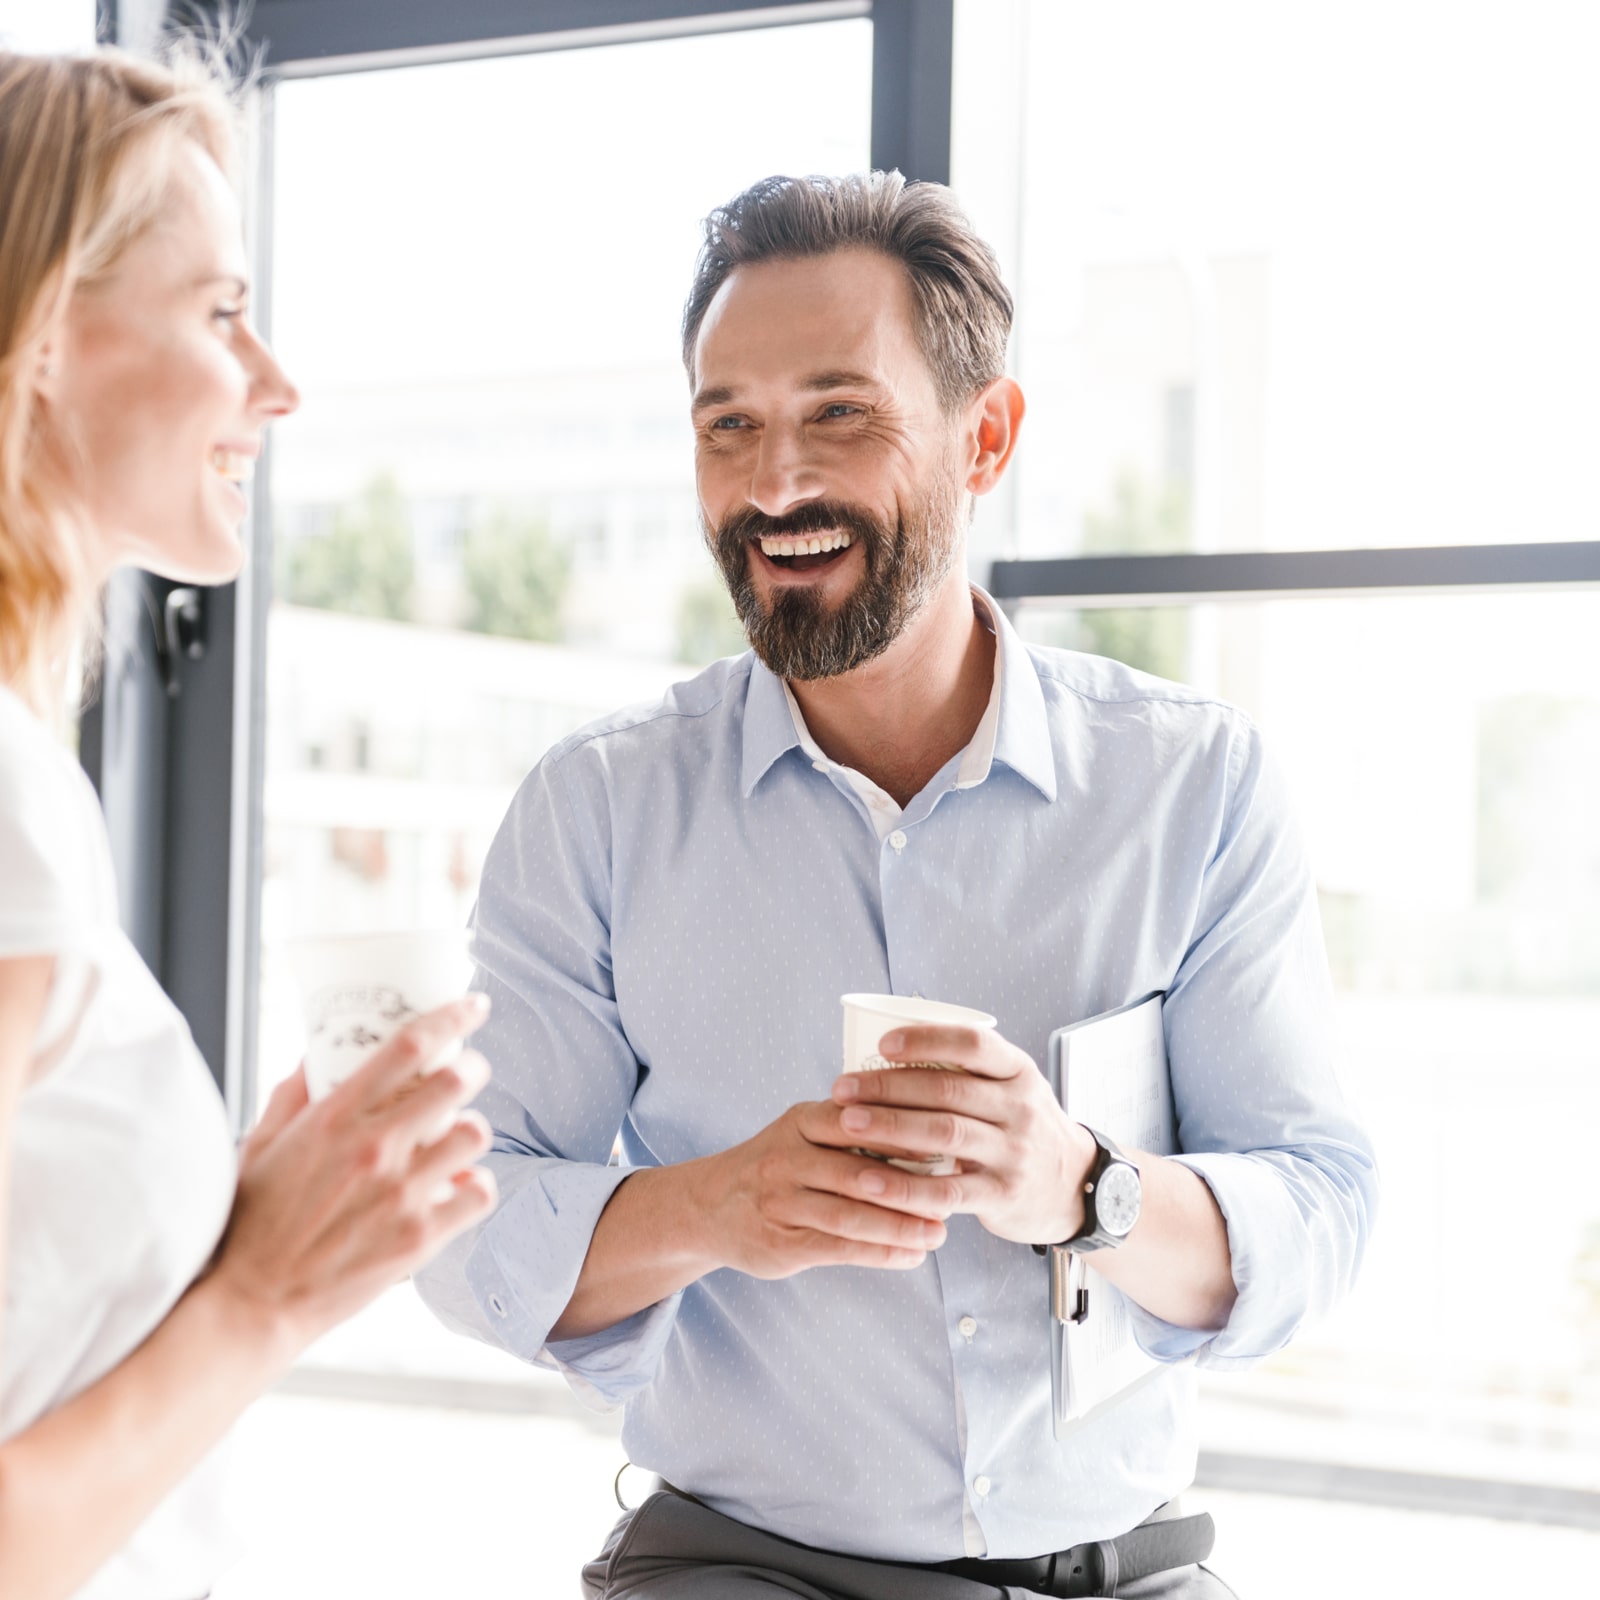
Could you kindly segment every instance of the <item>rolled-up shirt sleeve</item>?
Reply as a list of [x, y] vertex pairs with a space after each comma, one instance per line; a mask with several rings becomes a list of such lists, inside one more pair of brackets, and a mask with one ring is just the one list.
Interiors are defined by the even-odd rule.
[[1131, 1306], [1138, 1341], [1156, 1359], [1220, 1368], [1247, 1366], [1284, 1346], [1304, 1323], [1328, 1312], [1354, 1283], [1369, 1235], [1379, 1190], [1373, 1149], [1344, 1096], [1332, 1060], [1332, 996], [1312, 874], [1289, 808], [1284, 782], [1250, 722], [1240, 716], [1233, 731], [1215, 849], [1199, 889], [1191, 942], [1168, 990], [1164, 1013], [1181, 1161], [1207, 1182], [1225, 1221], [1237, 1298], [1226, 1325], [1214, 1333], [1183, 1329]]
[[486, 1221], [456, 1239], [413, 1279], [422, 1298], [447, 1326], [537, 1364], [560, 1369], [579, 1396], [598, 1407], [614, 1407], [650, 1381], [670, 1333], [680, 1298], [675, 1296], [597, 1334], [554, 1342], [548, 1335], [574, 1293], [600, 1213], [631, 1169], [607, 1164], [637, 1086], [640, 1067], [621, 1026], [610, 962], [609, 822], [603, 764], [584, 761], [583, 746], [568, 744], [551, 753], [523, 784], [489, 851], [471, 927], [476, 983], [493, 1001], [490, 1019], [472, 1042], [489, 1059], [495, 1076], [475, 1103], [494, 1134], [486, 1161], [500, 1186], [500, 1205]]

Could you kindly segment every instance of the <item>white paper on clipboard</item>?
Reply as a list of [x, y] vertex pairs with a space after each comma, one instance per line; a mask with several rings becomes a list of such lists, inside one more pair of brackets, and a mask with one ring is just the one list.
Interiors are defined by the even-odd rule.
[[[1119, 1147], [1163, 1155], [1176, 1153], [1176, 1129], [1162, 1015], [1163, 994], [1154, 993], [1108, 1013], [1054, 1031], [1049, 1043], [1049, 1079], [1068, 1116], [1109, 1136]], [[1085, 1257], [1051, 1261], [1052, 1271], [1068, 1271], [1067, 1304], [1075, 1304], [1078, 1289], [1089, 1289], [1084, 1319], [1065, 1323], [1051, 1315], [1053, 1418], [1055, 1437], [1063, 1437], [1162, 1369], [1138, 1347], [1127, 1302], [1122, 1294], [1087, 1266]]]

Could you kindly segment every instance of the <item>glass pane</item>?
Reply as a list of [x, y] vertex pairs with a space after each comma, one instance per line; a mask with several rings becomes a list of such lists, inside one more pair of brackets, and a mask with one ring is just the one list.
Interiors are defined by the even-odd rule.
[[980, 524], [988, 553], [1365, 547], [1593, 538], [1600, 521], [1600, 485], [1587, 464], [1599, 414], [1590, 375], [1600, 361], [1600, 238], [1585, 202], [1600, 125], [1600, 99], [1590, 89], [1600, 12], [1562, 0], [1470, 8], [1439, 0], [1305, 8], [1258, 0], [1129, 0], [1117, 5], [1060, 5], [1051, 0], [957, 0], [954, 186], [997, 248], [1019, 299], [1013, 361], [1031, 404], [1011, 493], [986, 507]]
[[0, 48], [37, 53], [79, 53], [92, 50], [96, 42], [97, 0], [0, 0]]
[[1023, 609], [1019, 625], [1031, 639], [1111, 654], [1174, 675], [1241, 705], [1256, 718], [1288, 776], [1313, 858], [1337, 1000], [1335, 1048], [1345, 1086], [1369, 1119], [1386, 1185], [1363, 1279], [1345, 1307], [1245, 1380], [1211, 1380], [1201, 1423], [1211, 1448], [1600, 1489], [1600, 1188], [1594, 1181], [1592, 1130], [1600, 1118], [1600, 844], [1593, 822], [1600, 765], [1600, 594], [1272, 602], [1130, 612]]
[[[869, 153], [871, 23], [854, 20], [283, 83], [276, 91], [272, 330], [279, 356], [304, 393], [301, 413], [275, 431], [272, 467], [275, 597], [269, 621], [260, 1059], [263, 1091], [298, 1061], [302, 1031], [282, 949], [297, 934], [464, 924], [484, 854], [517, 783], [551, 744], [596, 715], [644, 699], [743, 641], [699, 536], [678, 323], [706, 212], [767, 173], [860, 170]], [[402, 1289], [320, 1346], [313, 1362], [534, 1382], [533, 1373], [445, 1331]]]

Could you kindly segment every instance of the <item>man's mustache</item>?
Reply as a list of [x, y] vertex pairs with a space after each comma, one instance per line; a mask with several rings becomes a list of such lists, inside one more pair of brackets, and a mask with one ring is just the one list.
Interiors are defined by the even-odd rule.
[[715, 541], [719, 550], [730, 552], [754, 538], [810, 535], [835, 530], [847, 531], [872, 551], [890, 542], [889, 533], [876, 518], [860, 508], [842, 502], [816, 501], [806, 503], [781, 516], [773, 517], [749, 505], [729, 514], [715, 530]]

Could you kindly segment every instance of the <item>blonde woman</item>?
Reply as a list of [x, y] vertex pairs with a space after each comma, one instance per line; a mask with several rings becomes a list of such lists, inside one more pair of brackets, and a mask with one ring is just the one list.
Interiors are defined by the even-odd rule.
[[245, 482], [267, 424], [295, 409], [296, 391], [250, 327], [227, 98], [197, 67], [160, 68], [112, 53], [67, 61], [0, 54], [0, 1275], [0, 1599], [198, 1600], [232, 1553], [216, 1509], [209, 1453], [241, 1411], [303, 1348], [493, 1208], [492, 1180], [472, 1164], [488, 1143], [482, 1119], [458, 1110], [488, 1076], [481, 1056], [421, 1078], [418, 1067], [483, 1020], [483, 1001], [469, 998], [422, 1019], [326, 1100], [310, 1106], [299, 1074], [279, 1089], [236, 1158], [221, 1104], [184, 1024], [118, 929], [108, 844], [92, 790], [45, 724], [67, 693], [66, 670], [110, 571], [131, 562], [184, 582], [224, 582], [239, 570]]

